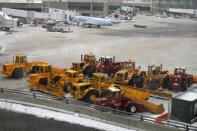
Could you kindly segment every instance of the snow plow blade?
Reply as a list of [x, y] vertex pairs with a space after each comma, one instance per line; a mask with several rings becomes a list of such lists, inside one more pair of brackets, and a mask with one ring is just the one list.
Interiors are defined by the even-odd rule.
[[196, 84], [197, 84], [197, 76], [195, 74], [193, 77], [193, 82], [191, 83]]
[[150, 94], [149, 91], [144, 90], [140, 90], [136, 88], [137, 89], [133, 88], [129, 88], [122, 86], [120, 87], [121, 93], [122, 94], [126, 96], [132, 96], [132, 98], [140, 99], [145, 100], [149, 99]]
[[[142, 91], [140, 92], [144, 92], [142, 93], [144, 98], [141, 99], [143, 99], [148, 97], [149, 96], [155, 96], [160, 98], [171, 99], [173, 97], [171, 93], [169, 93], [162, 91], [154, 91], [147, 89], [138, 88], [130, 86], [128, 86], [124, 85], [124, 86], [119, 84], [115, 84], [118, 86], [123, 87], [125, 88], [121, 88], [123, 92], [126, 88], [127, 90], [131, 89], [132, 90], [133, 89], [139, 92]], [[197, 83], [197, 79], [196, 77], [196, 81]], [[138, 94], [133, 94], [136, 95]], [[137, 98], [139, 98], [138, 96]], [[147, 95], [144, 95], [145, 94]]]
[[152, 113], [156, 114], [160, 114], [164, 112], [165, 110], [163, 104], [158, 105], [154, 103], [144, 100], [138, 99], [135, 100], [140, 103], [140, 105], [141, 103], [143, 107]]
[[155, 96], [158, 97], [156, 96], [168, 99], [171, 99], [173, 97], [171, 93], [167, 93], [162, 91], [153, 91], [149, 90], [149, 94], [150, 92], [151, 96]]

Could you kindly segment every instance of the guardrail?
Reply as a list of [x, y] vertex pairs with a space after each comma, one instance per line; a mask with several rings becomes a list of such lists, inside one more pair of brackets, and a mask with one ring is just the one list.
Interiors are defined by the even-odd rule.
[[165, 120], [161, 122], [163, 123], [158, 123], [156, 119], [157, 118], [150, 117], [128, 112], [118, 110], [105, 107], [99, 106], [92, 104], [75, 100], [64, 98], [66, 99], [58, 98], [60, 97], [50, 96], [51, 97], [44, 95], [38, 94], [34, 92], [30, 92], [26, 91], [16, 90], [10, 89], [0, 88], [0, 93], [5, 93], [3, 92], [9, 93], [20, 94], [24, 95], [31, 96], [34, 98], [40, 98], [50, 100], [60, 100], [65, 102], [65, 104], [72, 104], [85, 107], [96, 109], [98, 109], [102, 111], [109, 111], [119, 115], [126, 116], [129, 118], [137, 120], [142, 122], [146, 122], [160, 124], [164, 126], [178, 128], [176, 129], [181, 129], [187, 131], [197, 131], [197, 127], [195, 126], [190, 125], [186, 123], [170, 120]]

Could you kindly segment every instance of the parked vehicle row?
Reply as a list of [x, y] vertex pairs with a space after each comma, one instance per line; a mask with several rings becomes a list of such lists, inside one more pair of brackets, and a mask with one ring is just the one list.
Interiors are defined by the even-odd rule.
[[194, 83], [197, 82], [197, 77], [186, 73], [185, 68], [175, 68], [174, 72], [168, 70], [164, 71], [162, 69], [162, 65], [152, 65], [148, 66], [148, 71], [143, 71], [140, 67], [136, 68], [135, 65], [135, 61], [130, 60], [126, 61], [118, 62], [115, 61], [115, 57], [102, 56], [98, 61], [93, 53], [88, 53], [81, 57], [81, 61], [72, 63], [72, 67], [68, 69], [66, 68], [61, 69], [48, 64], [44, 62], [34, 62], [36, 61], [28, 62], [26, 55], [16, 55], [12, 62], [3, 65], [2, 74], [12, 78], [19, 79], [28, 74], [27, 80], [29, 85], [30, 90], [39, 91], [60, 97], [64, 98], [66, 93], [70, 93], [76, 100], [84, 101], [89, 103], [93, 103], [100, 106], [104, 106], [112, 108], [126, 111], [134, 113], [139, 112], [148, 111], [157, 114], [164, 112], [164, 108], [162, 104], [158, 105], [149, 101], [148, 100], [150, 95], [157, 95], [163, 97], [170, 96], [169, 93], [159, 91], [166, 88], [170, 90], [180, 90], [184, 91]]

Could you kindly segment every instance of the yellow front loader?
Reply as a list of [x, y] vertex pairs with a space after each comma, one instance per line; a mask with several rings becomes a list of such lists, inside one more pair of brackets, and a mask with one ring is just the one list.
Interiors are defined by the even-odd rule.
[[[10, 63], [4, 64], [1, 72], [2, 74], [8, 77], [11, 77], [15, 79], [19, 79], [26, 75], [27, 74], [35, 73], [40, 72], [44, 72], [42, 73], [46, 72], [42, 70], [38, 70], [43, 66], [48, 66], [48, 63], [36, 61], [29, 62], [27, 61], [27, 57], [25, 55], [21, 54], [20, 54], [13, 57], [13, 61]], [[46, 71], [48, 71], [47, 69]]]

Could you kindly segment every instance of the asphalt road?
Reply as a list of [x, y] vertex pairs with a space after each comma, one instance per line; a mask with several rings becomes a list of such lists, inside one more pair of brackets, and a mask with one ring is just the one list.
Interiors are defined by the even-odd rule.
[[49, 100], [41, 98], [34, 98], [31, 96], [19, 94], [12, 94], [4, 92], [2, 93], [0, 93], [0, 98], [5, 99], [16, 101], [20, 101], [31, 104], [31, 103], [35, 105], [42, 105], [51, 108], [69, 111], [74, 112], [78, 114], [82, 114], [96, 118], [101, 118], [99, 119], [104, 120], [110, 122], [114, 122], [116, 126], [117, 125], [128, 128], [141, 131], [155, 131], [158, 129], [160, 129], [160, 131], [167, 131], [165, 130], [171, 131], [175, 131], [178, 129], [166, 127], [161, 125], [147, 122], [143, 121], [144, 122], [135, 119], [129, 116], [126, 116], [115, 114], [112, 112], [105, 112], [84, 106], [80, 106], [70, 103], [71, 104], [66, 104], [65, 101]]
[[85, 127], [78, 125], [65, 122], [57, 121], [53, 119], [49, 119], [39, 118], [35, 116], [27, 114], [23, 114], [15, 112], [4, 110], [0, 109], [0, 115], [1, 113], [0, 122], [0, 127], [1, 131], [58, 131], [80, 131], [100, 131], [100, 130], [92, 128]]

